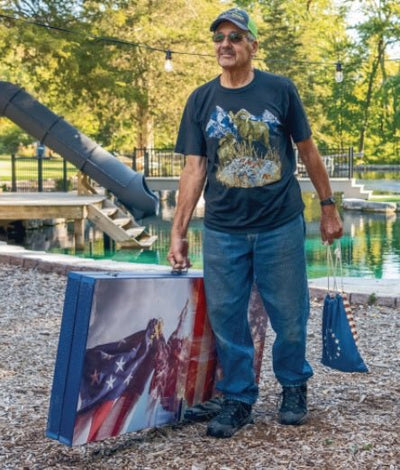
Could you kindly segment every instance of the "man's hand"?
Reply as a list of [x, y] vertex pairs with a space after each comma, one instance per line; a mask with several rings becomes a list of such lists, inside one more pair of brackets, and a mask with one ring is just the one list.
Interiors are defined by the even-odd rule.
[[[308, 174], [316, 190], [320, 200], [324, 200], [332, 195], [332, 191], [329, 180], [329, 177], [324, 164], [317, 148], [311, 137], [296, 144], [299, 152], [299, 156], [305, 165]], [[343, 227], [341, 219], [335, 205], [325, 205], [321, 207], [321, 215], [320, 226], [321, 236], [323, 243], [333, 244], [334, 239], [340, 238], [343, 234]]]
[[182, 270], [187, 269], [192, 266], [188, 257], [188, 242], [186, 238], [181, 238], [177, 236], [171, 236], [171, 242], [170, 249], [167, 258], [171, 265], [172, 269], [177, 270]]
[[321, 213], [320, 226], [321, 236], [323, 243], [333, 244], [334, 239], [340, 238], [343, 234], [343, 225], [339, 214], [337, 210], [335, 205], [321, 206]]
[[188, 243], [186, 235], [191, 217], [203, 190], [206, 176], [207, 160], [205, 157], [194, 155], [186, 155], [186, 163], [180, 178], [177, 206], [171, 231], [171, 240], [170, 249], [167, 258], [174, 270], [181, 270], [188, 269], [191, 265], [188, 255]]

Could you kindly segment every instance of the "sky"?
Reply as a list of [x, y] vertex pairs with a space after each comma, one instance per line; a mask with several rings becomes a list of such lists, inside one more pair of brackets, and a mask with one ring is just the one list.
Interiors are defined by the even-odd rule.
[[[362, 11], [361, 4], [362, 2], [358, 0], [353, 0], [350, 4], [351, 6], [348, 16], [348, 24], [350, 27], [362, 22], [365, 17]], [[387, 51], [389, 56], [392, 58], [400, 58], [400, 41], [390, 46]], [[349, 2], [345, 2], [344, 0], [336, 0], [336, 4], [339, 6], [345, 4], [349, 5]], [[356, 37], [356, 32], [350, 28], [347, 32], [355, 37]]]

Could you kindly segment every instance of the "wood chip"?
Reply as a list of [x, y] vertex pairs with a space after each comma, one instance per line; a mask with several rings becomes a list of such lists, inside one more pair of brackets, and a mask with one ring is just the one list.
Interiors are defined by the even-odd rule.
[[205, 436], [206, 424], [182, 425], [127, 434], [118, 438], [79, 447], [70, 448], [45, 437], [46, 421], [66, 283], [66, 277], [0, 264], [0, 469], [106, 469], [110, 468], [147, 470], [165, 469], [214, 470], [258, 469], [262, 470], [315, 469], [375, 469], [400, 470], [400, 308], [352, 306], [360, 338], [359, 345], [360, 351], [371, 372], [365, 374], [346, 374], [327, 369], [320, 364], [321, 344], [321, 303], [313, 300], [309, 328], [308, 356], [315, 374], [309, 383], [309, 401], [310, 417], [308, 423], [300, 427], [285, 427], [277, 423], [276, 410], [279, 403], [280, 390], [271, 369], [271, 347], [274, 337], [272, 330], [268, 328], [259, 399], [254, 408], [255, 424], [247, 426], [231, 439], [217, 440]]

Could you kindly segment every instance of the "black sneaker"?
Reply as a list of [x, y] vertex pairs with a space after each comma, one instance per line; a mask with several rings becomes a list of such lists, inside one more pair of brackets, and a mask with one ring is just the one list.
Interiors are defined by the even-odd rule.
[[307, 385], [303, 383], [303, 385], [291, 387], [283, 387], [282, 396], [282, 402], [279, 411], [279, 423], [286, 425], [299, 425], [305, 423], [307, 416]]
[[222, 408], [219, 414], [209, 422], [207, 429], [207, 435], [218, 438], [228, 438], [245, 425], [253, 422], [251, 413], [252, 407], [251, 405], [235, 400], [231, 400], [225, 399], [222, 405]]
[[211, 399], [202, 403], [197, 404], [191, 407], [186, 409], [184, 413], [184, 421], [189, 422], [197, 422], [208, 421], [218, 415], [221, 410], [223, 402], [223, 398], [218, 396]]

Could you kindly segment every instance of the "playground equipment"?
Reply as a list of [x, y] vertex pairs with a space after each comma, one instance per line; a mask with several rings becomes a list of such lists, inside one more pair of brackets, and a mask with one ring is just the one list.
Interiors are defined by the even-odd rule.
[[47, 146], [113, 194], [136, 219], [157, 214], [159, 201], [157, 195], [148, 188], [143, 174], [137, 173], [121, 162], [95, 142], [86, 136], [69, 123], [36, 100], [22, 88], [9, 82], [0, 81], [0, 115], [8, 118], [39, 141], [43, 145]]

